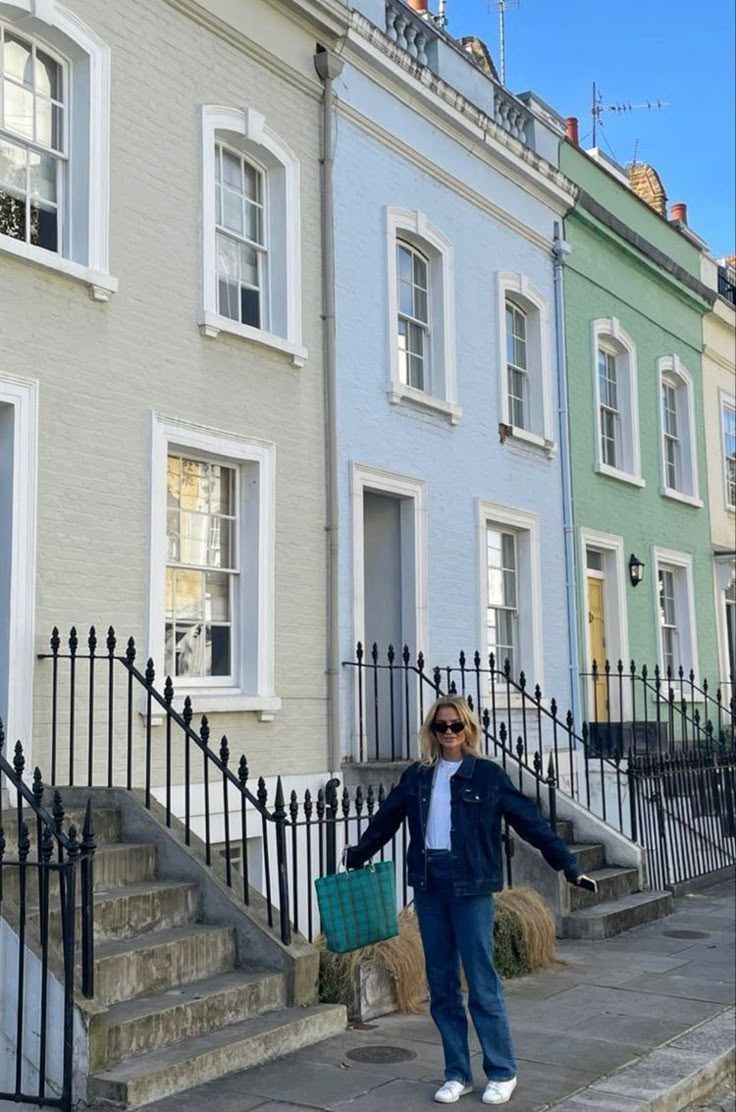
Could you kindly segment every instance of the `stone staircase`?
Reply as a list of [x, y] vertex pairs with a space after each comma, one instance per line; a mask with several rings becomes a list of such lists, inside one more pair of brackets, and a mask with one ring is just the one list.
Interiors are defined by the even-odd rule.
[[571, 820], [557, 820], [557, 832], [567, 844], [580, 869], [597, 882], [599, 890], [595, 893], [565, 884], [566, 906], [560, 907], [560, 937], [585, 940], [600, 940], [670, 914], [672, 910], [672, 893], [668, 891], [641, 891], [639, 887], [639, 874], [637, 869], [607, 863], [605, 846], [601, 845], [575, 842], [574, 827]]
[[[211, 880], [196, 882], [161, 869], [162, 831], [153, 842], [123, 841], [120, 809], [97, 805], [94, 810], [95, 841], [94, 872], [95, 999], [90, 1006], [80, 999], [79, 1006], [88, 1011], [89, 1048], [88, 1102], [136, 1108], [319, 1041], [346, 1029], [346, 1011], [342, 1005], [290, 1004], [290, 978], [283, 969], [267, 968], [244, 952], [236, 927], [227, 922], [207, 922], [201, 888]], [[59, 912], [50, 915], [51, 942], [60, 942]], [[66, 817], [80, 828], [83, 815], [70, 811]], [[9, 843], [15, 841], [15, 831], [6, 826]], [[31, 921], [38, 918], [37, 908], [28, 914]]]

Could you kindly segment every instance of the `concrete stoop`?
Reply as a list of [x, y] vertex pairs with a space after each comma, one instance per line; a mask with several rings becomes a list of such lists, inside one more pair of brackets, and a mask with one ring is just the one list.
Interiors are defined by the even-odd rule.
[[564, 938], [595, 941], [604, 939], [670, 914], [673, 907], [672, 893], [668, 891], [639, 891], [639, 869], [608, 863], [604, 845], [596, 843], [576, 843], [574, 824], [569, 818], [557, 821], [557, 832], [567, 844], [580, 869], [597, 882], [598, 890], [595, 894], [582, 889], [565, 886], [567, 908], [559, 918], [559, 935]]
[[[144, 810], [135, 798], [96, 790], [93, 798], [96, 847], [94, 866], [95, 998], [89, 1004], [79, 998], [78, 1005], [87, 1015], [90, 1071], [87, 1077], [86, 1098], [89, 1103], [135, 1108], [297, 1050], [344, 1031], [348, 1020], [343, 1005], [316, 1005], [318, 961], [298, 934], [288, 949], [262, 926], [263, 909], [244, 907], [216, 874], [202, 866], [196, 838], [188, 848], [175, 820], [170, 831], [157, 813]], [[51, 941], [61, 941], [58, 913], [50, 916]], [[9, 844], [17, 840], [14, 819], [9, 814], [5, 832]], [[81, 828], [83, 813], [71, 808], [66, 819]], [[38, 909], [31, 907], [29, 921], [38, 920]], [[37, 905], [36, 893], [28, 892], [30, 902]]]

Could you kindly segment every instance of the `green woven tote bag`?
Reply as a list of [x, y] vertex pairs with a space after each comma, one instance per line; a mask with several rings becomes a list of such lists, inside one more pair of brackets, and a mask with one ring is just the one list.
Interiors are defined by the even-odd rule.
[[369, 864], [362, 868], [338, 873], [318, 878], [315, 884], [322, 927], [328, 950], [339, 953], [346, 952], [398, 935], [396, 903], [394, 861], [385, 861], [375, 865]]

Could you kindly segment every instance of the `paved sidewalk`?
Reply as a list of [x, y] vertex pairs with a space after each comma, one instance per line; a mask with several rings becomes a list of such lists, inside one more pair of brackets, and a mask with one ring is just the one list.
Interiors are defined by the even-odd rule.
[[[558, 953], [565, 966], [507, 983], [507, 998], [519, 1064], [519, 1084], [509, 1107], [515, 1112], [539, 1112], [670, 1041], [733, 1004], [736, 961], [736, 930], [733, 885], [726, 884], [678, 900], [672, 916], [603, 942], [558, 942]], [[146, 1112], [200, 1112], [209, 1106], [221, 1112], [299, 1112], [304, 1109], [335, 1112], [415, 1112], [433, 1107], [432, 1094], [442, 1078], [442, 1055], [436, 1031], [429, 1017], [392, 1015], [267, 1064], [147, 1106]], [[476, 1088], [484, 1085], [478, 1044], [473, 1040]], [[465, 1097], [462, 1106], [466, 1111], [480, 1103], [480, 1095]], [[353, 1052], [372, 1051], [377, 1061], [371, 1062]], [[407, 1052], [406, 1060], [398, 1061], [401, 1051]]]

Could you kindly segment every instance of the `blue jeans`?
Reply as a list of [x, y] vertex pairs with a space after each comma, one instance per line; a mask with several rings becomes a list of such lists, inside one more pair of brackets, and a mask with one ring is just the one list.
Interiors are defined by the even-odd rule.
[[492, 954], [494, 905], [491, 896], [457, 898], [451, 895], [451, 861], [449, 853], [430, 851], [428, 858], [428, 883], [426, 892], [415, 891], [415, 904], [424, 951], [432, 1017], [441, 1035], [445, 1060], [445, 1080], [456, 1080], [466, 1084], [472, 1082], [466, 1013], [460, 989], [459, 960], [462, 964], [468, 985], [468, 1007], [482, 1048], [484, 1072], [489, 1080], [508, 1080], [516, 1076], [516, 1065], [502, 985], [494, 967]]

